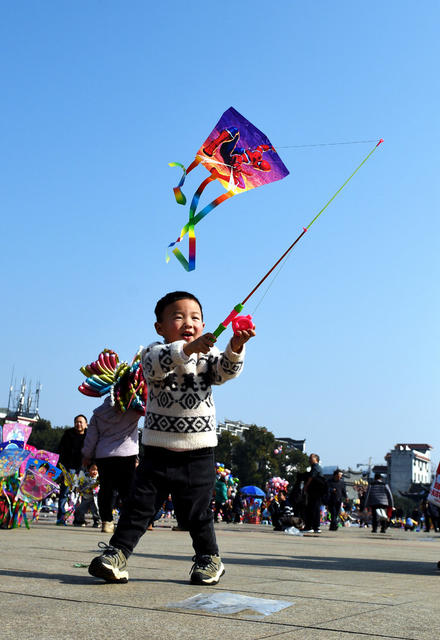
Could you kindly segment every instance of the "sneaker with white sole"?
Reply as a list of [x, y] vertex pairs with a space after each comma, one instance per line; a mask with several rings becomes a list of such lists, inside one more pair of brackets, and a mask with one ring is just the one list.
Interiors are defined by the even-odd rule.
[[219, 555], [197, 555], [193, 557], [193, 565], [190, 572], [192, 583], [202, 585], [214, 585], [218, 583], [220, 578], [225, 572], [224, 566]]
[[101, 532], [106, 533], [113, 533], [114, 531], [114, 524], [113, 522], [103, 521], [102, 523]]
[[120, 549], [113, 547], [102, 542], [99, 542], [98, 547], [104, 550], [102, 554], [94, 558], [90, 564], [88, 570], [89, 574], [95, 577], [101, 578], [107, 582], [120, 583], [127, 583], [129, 576], [127, 569], [126, 557]]

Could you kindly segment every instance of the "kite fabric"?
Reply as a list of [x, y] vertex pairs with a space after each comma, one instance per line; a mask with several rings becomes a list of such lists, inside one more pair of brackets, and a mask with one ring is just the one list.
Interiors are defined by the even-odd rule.
[[[231, 106], [222, 116], [198, 151], [194, 160], [187, 169], [180, 163], [170, 163], [170, 166], [180, 167], [183, 171], [183, 175], [178, 185], [174, 190], [176, 200], [179, 204], [186, 205], [186, 198], [182, 191], [182, 187], [188, 174], [201, 163], [211, 173], [200, 185], [194, 194], [189, 209], [189, 219], [176, 241], [169, 244], [168, 249], [173, 247], [172, 252], [187, 271], [195, 270], [196, 242], [194, 227], [212, 210], [227, 199], [237, 194], [281, 179], [287, 176], [289, 172], [266, 135], [258, 129]], [[198, 203], [205, 188], [216, 179], [227, 191], [215, 199], [196, 214]], [[189, 248], [188, 259], [185, 258], [177, 246], [187, 233], [189, 240]], [[170, 257], [167, 251], [167, 263]]]

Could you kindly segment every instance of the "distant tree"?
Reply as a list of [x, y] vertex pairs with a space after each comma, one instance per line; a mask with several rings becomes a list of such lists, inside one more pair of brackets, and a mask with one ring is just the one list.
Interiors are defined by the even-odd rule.
[[414, 499], [395, 493], [393, 494], [394, 504], [396, 509], [402, 517], [410, 517], [413, 511], [417, 508], [420, 510], [421, 504], [421, 499]]
[[43, 432], [48, 431], [52, 428], [51, 421], [46, 419], [40, 418], [37, 422], [32, 425], [32, 432], [35, 433], [39, 433]]
[[258, 486], [264, 490], [265, 485], [269, 478], [273, 476], [278, 464], [274, 451], [276, 448], [276, 442], [274, 434], [269, 431], [264, 427], [258, 427], [252, 424], [251, 427], [243, 432], [243, 437], [235, 444], [233, 452], [233, 465], [235, 473], [239, 477], [241, 485], [254, 485]]
[[284, 451], [284, 444], [282, 450], [276, 457], [277, 464], [275, 475], [285, 479], [289, 481], [290, 487], [294, 484], [297, 473], [304, 473], [309, 465], [309, 460], [308, 455], [294, 448]]
[[40, 419], [32, 425], [32, 432], [27, 443], [39, 449], [55, 452], [57, 452], [60, 441], [65, 429], [61, 427], [52, 427], [50, 421], [45, 419]]
[[216, 462], [220, 462], [224, 463], [225, 467], [229, 469], [235, 474], [235, 466], [233, 461], [234, 455], [234, 450], [238, 442], [240, 442], [240, 438], [228, 431], [222, 431], [218, 438], [218, 444], [216, 450], [215, 449]]

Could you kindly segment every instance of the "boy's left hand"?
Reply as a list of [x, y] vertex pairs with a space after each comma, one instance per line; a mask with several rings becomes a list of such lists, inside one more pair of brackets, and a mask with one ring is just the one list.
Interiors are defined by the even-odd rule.
[[256, 333], [254, 329], [245, 330], [237, 331], [233, 336], [231, 340], [231, 346], [232, 350], [236, 353], [241, 353], [242, 347], [247, 341], [253, 337], [255, 337]]

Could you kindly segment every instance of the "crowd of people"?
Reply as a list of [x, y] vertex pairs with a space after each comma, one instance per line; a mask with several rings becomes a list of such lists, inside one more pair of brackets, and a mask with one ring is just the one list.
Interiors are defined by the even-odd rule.
[[[324, 525], [332, 532], [343, 526], [356, 526], [368, 528], [373, 532], [385, 533], [388, 527], [396, 527], [412, 531], [440, 532], [440, 510], [425, 499], [418, 506], [405, 514], [401, 509], [395, 509], [391, 490], [379, 473], [366, 486], [358, 487], [358, 500], [348, 500], [342, 469], [335, 469], [331, 478], [325, 478], [320, 467], [318, 454], [311, 454], [309, 471], [297, 474], [296, 481], [289, 491], [285, 488], [260, 498], [243, 494], [236, 483], [227, 483], [224, 477], [218, 476], [212, 493], [211, 506], [214, 522], [239, 524], [246, 523], [272, 525], [275, 531], [282, 531], [294, 527], [303, 533], [321, 533]], [[79, 476], [80, 483], [75, 487], [61, 483], [56, 524], [66, 526], [68, 520], [75, 526], [86, 526], [87, 513], [94, 528], [100, 527], [103, 533], [113, 533], [114, 528], [113, 519], [118, 516], [133, 486], [135, 469], [139, 462], [138, 455], [134, 454], [134, 464], [130, 464], [130, 455], [126, 456], [127, 460], [118, 461], [119, 456], [113, 456], [114, 473], [99, 473], [103, 459], [85, 456], [78, 458], [77, 442], [83, 442], [82, 451], [90, 453], [90, 443], [99, 440], [95, 435], [89, 440], [90, 426], [84, 416], [75, 416], [74, 428], [66, 431], [65, 437], [60, 446], [60, 461]], [[154, 515], [149, 521], [147, 530], [152, 530], [157, 521], [176, 519], [171, 493], [156, 502]], [[122, 437], [122, 430], [119, 436], [135, 445], [132, 432]], [[172, 529], [189, 531], [177, 522]], [[110, 458], [103, 464], [111, 469]], [[121, 483], [120, 475], [125, 475], [125, 483]], [[125, 424], [130, 424], [130, 417], [126, 416]], [[52, 505], [54, 501], [50, 499], [45, 502]], [[136, 449], [125, 449], [128, 454]], [[106, 405], [104, 415], [109, 411]]]

